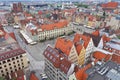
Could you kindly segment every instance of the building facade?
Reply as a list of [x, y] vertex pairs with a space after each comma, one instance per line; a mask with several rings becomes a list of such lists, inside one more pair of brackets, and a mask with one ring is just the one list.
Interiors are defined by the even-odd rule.
[[63, 53], [59, 52], [60, 51], [56, 49], [49, 46], [48, 46], [44, 52], [43, 54], [45, 58], [45, 72], [50, 80], [68, 80], [69, 76], [71, 75], [74, 70], [74, 64], [70, 64], [72, 63], [65, 57]]
[[29, 61], [28, 59], [25, 51], [21, 49], [17, 42], [8, 34], [3, 32], [4, 33], [0, 34], [0, 45], [1, 43], [0, 48], [0, 77], [4, 77], [10, 74], [19, 70], [27, 70], [29, 65]]

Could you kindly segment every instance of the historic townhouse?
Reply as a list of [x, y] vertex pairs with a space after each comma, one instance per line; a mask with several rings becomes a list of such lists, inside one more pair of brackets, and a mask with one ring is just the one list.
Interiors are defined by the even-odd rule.
[[92, 38], [91, 38], [88, 36], [87, 36], [80, 34], [76, 34], [73, 41], [75, 42], [73, 43], [75, 43], [79, 42], [83, 47], [84, 45], [85, 51], [86, 49], [85, 58], [85, 64], [89, 59], [90, 61], [90, 56], [91, 54], [94, 50], [94, 46]]
[[68, 58], [68, 60], [70, 60], [72, 62], [77, 64], [78, 60], [76, 59], [78, 59], [78, 55], [75, 47], [73, 42], [71, 40], [64, 38], [58, 38], [56, 42], [55, 47], [56, 48], [64, 53], [64, 56], [65, 54]]
[[78, 55], [78, 65], [82, 66], [85, 62], [85, 55], [86, 51], [84, 47], [85, 46], [83, 46], [79, 43], [75, 43], [75, 45]]

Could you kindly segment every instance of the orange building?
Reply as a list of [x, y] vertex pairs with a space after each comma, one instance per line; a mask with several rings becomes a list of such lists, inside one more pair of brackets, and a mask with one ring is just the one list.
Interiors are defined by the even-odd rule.
[[58, 38], [56, 42], [55, 47], [56, 48], [62, 51], [68, 58], [71, 62], [77, 63], [78, 59], [77, 61], [78, 57], [77, 52], [73, 42], [71, 40], [63, 38]]

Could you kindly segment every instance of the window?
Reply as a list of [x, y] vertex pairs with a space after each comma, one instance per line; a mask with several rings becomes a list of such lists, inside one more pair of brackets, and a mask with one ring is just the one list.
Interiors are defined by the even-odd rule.
[[3, 68], [1, 67], [0, 67], [1, 70]]
[[21, 69], [20, 66], [19, 69]]
[[15, 60], [15, 58], [12, 58], [12, 60]]
[[3, 61], [3, 64], [7, 62], [5, 61]]
[[15, 58], [18, 59], [18, 57]]
[[12, 70], [11, 73], [13, 72]]
[[12, 63], [15, 64], [15, 62]]
[[19, 63], [19, 60], [16, 61]]
[[7, 62], [10, 62], [10, 59], [8, 59]]
[[10, 73], [6, 72], [7, 75]]
[[22, 55], [19, 56], [22, 57]]
[[3, 73], [3, 70], [1, 70], [1, 73]]
[[4, 70], [9, 71], [7, 69]]
[[17, 65], [20, 66], [20, 64]]
[[9, 68], [12, 69], [12, 67]]
[[8, 64], [11, 65], [11, 63]]
[[14, 70], [17, 71], [17, 69]]
[[13, 66], [16, 67], [16, 66], [17, 65]]
[[6, 67], [6, 65], [3, 66]]
[[4, 76], [4, 74], [1, 75]]

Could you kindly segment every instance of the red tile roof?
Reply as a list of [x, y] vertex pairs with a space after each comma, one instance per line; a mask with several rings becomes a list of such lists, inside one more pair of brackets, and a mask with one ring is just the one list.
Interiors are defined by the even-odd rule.
[[54, 66], [54, 67], [58, 68], [66, 74], [67, 74], [67, 71], [68, 73], [70, 66], [71, 68], [71, 62], [69, 61], [68, 60], [63, 54], [64, 53], [62, 53], [58, 50], [49, 46], [48, 46], [44, 52], [43, 54]]
[[103, 42], [108, 42], [112, 39], [110, 38], [105, 35], [102, 36]]
[[14, 39], [15, 41], [16, 39], [15, 34], [12, 32], [8, 34]]
[[84, 72], [92, 66], [91, 63], [89, 64], [84, 67], [80, 69], [79, 70], [79, 71], [75, 73], [75, 75], [77, 79], [78, 80], [86, 80], [87, 78], [87, 74]]
[[99, 30], [96, 30], [96, 31], [91, 34], [95, 36], [100, 36]]
[[[15, 72], [12, 72], [9, 77], [8, 75], [7, 75], [9, 79], [12, 78], [10, 79], [21, 80], [25, 80], [24, 75], [24, 74], [23, 70], [19, 70]], [[10, 78], [10, 76], [11, 76], [11, 77]]]
[[116, 62], [116, 63], [120, 64], [120, 54], [113, 54], [112, 57], [112, 61]]
[[93, 57], [98, 60], [103, 60], [108, 61], [109, 60], [111, 56], [108, 54], [103, 53], [99, 51], [97, 51], [93, 53]]
[[55, 48], [59, 49], [65, 54], [68, 56], [69, 56], [69, 54], [73, 45], [73, 42], [71, 40], [63, 38], [58, 38], [55, 45]]
[[111, 9], [116, 8], [118, 7], [118, 2], [110, 2], [100, 5], [104, 8], [113, 8]]
[[66, 26], [67, 26], [68, 22], [65, 20], [63, 21], [61, 21], [57, 23], [51, 24], [46, 24], [45, 26], [45, 24], [41, 26], [41, 28], [43, 31], [46, 30], [52, 30], [56, 28], [59, 28], [57, 29], [62, 28]]
[[30, 80], [39, 80], [34, 73], [31, 73], [30, 76]]
[[18, 49], [13, 50], [3, 53], [0, 54], [0, 61], [3, 60], [14, 57], [15, 56], [22, 54], [25, 54], [25, 51], [20, 48]]
[[80, 34], [77, 33], [74, 38], [73, 42], [76, 43], [76, 42], [80, 42], [80, 40], [83, 40], [83, 45], [85, 49], [86, 49], [91, 38], [88, 36]]
[[78, 54], [79, 55], [83, 47], [81, 44], [77, 43], [75, 43], [76, 50]]
[[71, 67], [71, 63], [72, 62], [68, 61], [68, 59], [63, 56], [61, 58], [60, 70], [64, 72], [66, 75], [67, 73], [68, 72], [70, 67]]

